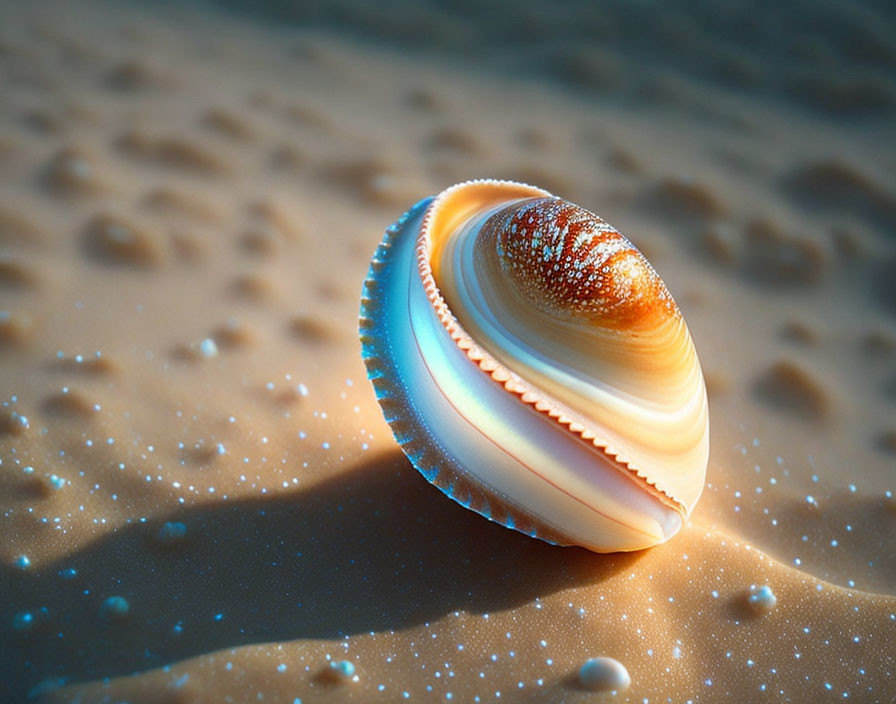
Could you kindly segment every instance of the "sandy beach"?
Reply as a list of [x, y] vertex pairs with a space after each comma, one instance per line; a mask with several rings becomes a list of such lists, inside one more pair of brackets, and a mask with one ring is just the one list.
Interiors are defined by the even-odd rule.
[[[209, 702], [715, 702], [896, 701], [896, 48], [892, 9], [874, 3], [816, 6], [798, 32], [778, 14], [757, 14], [748, 32], [735, 2], [725, 15], [668, 6], [627, 49], [640, 24], [637, 11], [575, 3], [558, 19], [534, 2], [507, 22], [440, 6], [403, 13], [400, 2], [369, 11], [346, 0], [318, 12], [289, 5], [66, 2], [0, 3], [0, 653], [0, 701], [176, 703]], [[362, 283], [382, 232], [412, 204], [457, 182], [485, 176], [535, 184], [601, 215], [637, 245], [660, 273], [687, 320], [707, 380], [712, 438], [706, 488], [687, 526], [667, 544], [636, 553], [602, 555], [550, 545], [496, 525], [448, 500], [412, 468], [384, 420], [360, 356], [358, 314]], [[631, 674], [631, 689], [613, 694], [586, 691], [576, 675], [587, 658], [615, 657]], [[778, 601], [765, 612], [749, 601], [751, 586], [769, 586]]]

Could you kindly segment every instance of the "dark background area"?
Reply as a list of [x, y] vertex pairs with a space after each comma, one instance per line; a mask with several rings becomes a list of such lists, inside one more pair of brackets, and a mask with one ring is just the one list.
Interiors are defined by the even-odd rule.
[[373, 3], [357, 0], [308, 1], [296, 0], [203, 0], [200, 4], [279, 25], [332, 30], [359, 39], [449, 59], [471, 69], [541, 76], [594, 97], [621, 97], [634, 100], [659, 101], [675, 99], [664, 83], [682, 76], [700, 79], [727, 88], [785, 100], [838, 117], [893, 115], [896, 102], [896, 4], [882, 0], [843, 2], [831, 0], [792, 0], [788, 2], [715, 1], [571, 0], [564, 2], [497, 0], [482, 3], [477, 0], [383, 0]]

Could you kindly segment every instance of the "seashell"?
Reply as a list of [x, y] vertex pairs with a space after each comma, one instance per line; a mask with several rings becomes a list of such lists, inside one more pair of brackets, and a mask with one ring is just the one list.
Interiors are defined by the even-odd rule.
[[384, 415], [401, 447], [416, 469], [455, 501], [499, 523], [551, 543], [582, 546], [597, 552], [631, 551], [663, 543], [679, 531], [701, 495], [708, 461], [708, 411], [703, 377], [693, 342], [679, 309], [653, 267], [625, 237], [594, 214], [536, 187], [508, 181], [481, 180], [459, 184], [416, 204], [388, 229], [372, 260], [362, 295], [360, 318], [362, 354]]

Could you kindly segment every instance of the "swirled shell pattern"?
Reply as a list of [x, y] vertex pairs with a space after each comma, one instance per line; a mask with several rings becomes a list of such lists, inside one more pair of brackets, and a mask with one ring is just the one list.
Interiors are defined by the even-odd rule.
[[692, 339], [678, 307], [652, 266], [623, 235], [592, 213], [535, 187], [506, 181], [483, 180], [459, 184], [415, 205], [388, 229], [372, 261], [362, 296], [360, 324], [363, 357], [387, 421], [414, 467], [457, 502], [499, 523], [550, 542], [579, 545], [598, 552], [636, 550], [663, 542], [678, 532], [702, 493], [708, 458], [708, 415], [704, 381]]

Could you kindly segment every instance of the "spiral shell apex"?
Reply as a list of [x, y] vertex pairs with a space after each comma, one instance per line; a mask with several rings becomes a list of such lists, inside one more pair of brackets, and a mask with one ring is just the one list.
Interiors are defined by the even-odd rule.
[[678, 532], [702, 493], [708, 458], [708, 412], [703, 378], [694, 345], [679, 309], [653, 267], [623, 235], [594, 214], [538, 188], [513, 182], [485, 180], [459, 184], [414, 205], [385, 235], [372, 260], [362, 296], [360, 324], [363, 357], [383, 412], [404, 452], [423, 476], [460, 504], [506, 526], [553, 543], [579, 545], [598, 552], [638, 550], [664, 542]]

